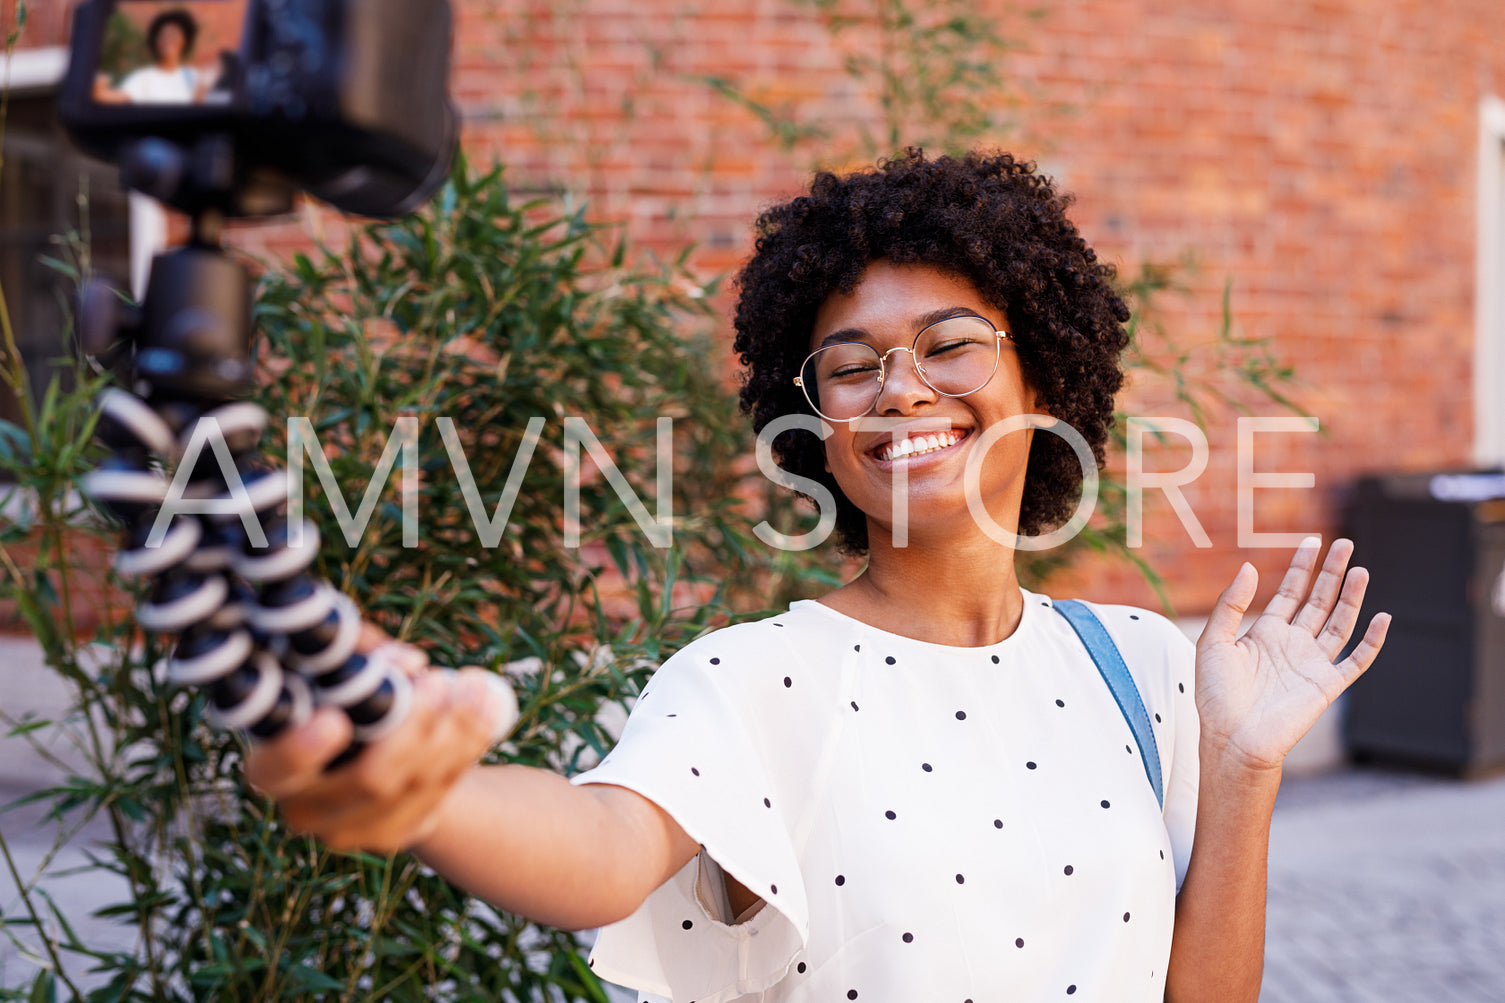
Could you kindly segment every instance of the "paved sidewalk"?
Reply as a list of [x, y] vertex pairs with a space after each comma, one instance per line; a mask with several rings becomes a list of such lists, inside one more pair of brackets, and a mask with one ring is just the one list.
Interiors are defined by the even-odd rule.
[[[83, 942], [102, 950], [131, 950], [134, 940], [132, 929], [113, 920], [90, 918], [92, 911], [124, 901], [129, 895], [125, 879], [95, 869], [69, 874], [89, 863], [84, 851], [95, 848], [110, 835], [103, 818], [97, 818], [49, 861], [40, 886], [54, 899]], [[0, 636], [0, 709], [18, 719], [28, 712], [48, 721], [63, 716], [69, 705], [69, 689], [42, 662], [39, 647], [28, 638]], [[32, 881], [56, 841], [57, 824], [47, 818], [47, 806], [35, 803], [0, 815], [0, 825], [23, 881]], [[4, 737], [9, 729], [0, 727], [0, 806], [59, 781], [64, 774], [22, 739]], [[30, 984], [38, 966], [6, 937], [0, 935], [0, 988]], [[15, 884], [0, 863], [0, 915], [11, 921], [26, 917]], [[37, 733], [50, 755], [79, 770], [85, 760], [57, 732]], [[13, 927], [11, 932], [32, 950], [38, 950], [41, 942], [27, 927]], [[89, 968], [90, 959], [64, 958], [75, 973]], [[82, 988], [97, 986], [106, 979], [85, 977], [76, 980]]]
[[1505, 1000], [1505, 778], [1468, 782], [1350, 769], [1319, 777], [1286, 781], [1272, 825], [1264, 1003], [1500, 1003]]

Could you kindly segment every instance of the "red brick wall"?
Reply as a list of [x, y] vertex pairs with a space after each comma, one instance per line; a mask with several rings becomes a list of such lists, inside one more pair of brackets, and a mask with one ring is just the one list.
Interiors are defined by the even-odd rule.
[[[76, 5], [76, 0], [60, 3], [48, 0], [38, 3], [33, 0], [26, 4], [26, 24], [18, 43], [19, 48], [35, 48], [64, 44], [67, 39], [67, 28], [72, 7]], [[0, 0], [0, 23], [4, 29], [4, 34], [8, 35], [15, 25], [16, 0]]]
[[[1004, 22], [1028, 47], [1008, 62], [1009, 77], [1039, 97], [1021, 111], [1026, 139], [1014, 151], [1037, 160], [1079, 198], [1074, 218], [1103, 255], [1131, 273], [1141, 261], [1195, 256], [1187, 296], [1163, 298], [1161, 319], [1177, 341], [1211, 340], [1219, 327], [1224, 282], [1231, 282], [1236, 333], [1265, 338], [1302, 381], [1293, 393], [1322, 426], [1322, 435], [1259, 436], [1255, 470], [1316, 472], [1316, 489], [1259, 491], [1254, 529], [1264, 532], [1336, 531], [1345, 490], [1364, 472], [1467, 463], [1471, 447], [1477, 109], [1482, 96], [1505, 92], [1505, 8], [1495, 0], [1442, 0], [1432, 3], [1074, 0], [1052, 4], [1038, 23]], [[541, 4], [467, 4], [457, 47], [456, 95], [470, 117], [471, 150], [502, 155], [518, 179], [582, 190], [604, 214], [628, 220], [637, 238], [667, 248], [688, 237], [702, 245], [694, 262], [709, 272], [732, 268], [748, 249], [747, 224], [760, 206], [794, 191], [809, 157], [777, 152], [754, 117], [694, 79], [715, 74], [740, 80], [774, 103], [787, 100], [805, 117], [874, 121], [873, 101], [841, 69], [842, 55], [806, 10], [781, 0], [697, 5], [594, 0], [558, 11]], [[1182, 611], [1204, 609], [1243, 558], [1255, 560], [1271, 589], [1285, 552], [1237, 549], [1235, 414], [1212, 415], [1210, 469], [1186, 493], [1215, 547], [1197, 552], [1161, 497], [1149, 495], [1144, 555], [1165, 572]], [[1090, 594], [1153, 601], [1132, 570], [1094, 565], [1079, 576]], [[1130, 414], [1168, 414], [1164, 388], [1141, 385], [1125, 398]], [[1187, 451], [1170, 450], [1158, 469], [1181, 467]]]
[[[181, 8], [191, 10], [200, 23], [198, 56], [237, 40], [248, 0], [198, 0], [135, 0], [120, 7], [142, 30], [162, 11]], [[27, 19], [23, 34], [18, 43], [22, 49], [66, 44], [71, 23], [71, 13], [81, 0], [30, 0], [27, 4]], [[8, 29], [14, 25], [16, 0], [0, 0], [0, 22]]]
[[[1125, 262], [1194, 251], [1201, 264], [1195, 294], [1174, 314], [1174, 329], [1193, 337], [1215, 329], [1223, 280], [1232, 279], [1234, 313], [1243, 333], [1269, 338], [1305, 384], [1295, 395], [1322, 423], [1324, 436], [1284, 436], [1282, 449], [1260, 447], [1258, 469], [1316, 471], [1316, 490], [1262, 492], [1256, 529], [1331, 530], [1346, 486], [1365, 472], [1467, 463], [1472, 445], [1472, 375], [1478, 111], [1482, 96], [1505, 94], [1505, 7], [1492, 0], [1447, 0], [1430, 4], [1341, 2], [1280, 4], [1218, 0], [1212, 3], [1070, 3], [1056, 6], [1020, 69], [1085, 110], [1063, 120], [1047, 160], [1079, 195], [1077, 221], [1107, 256]], [[1169, 570], [1187, 607], [1204, 604], [1239, 560], [1232, 486], [1234, 434], [1230, 417], [1216, 431], [1211, 470], [1191, 499], [1218, 549], [1206, 555], [1186, 554], [1185, 536], [1169, 522], [1170, 546], [1146, 548], [1151, 561]], [[1273, 572], [1280, 553], [1270, 550], [1256, 563]]]
[[[1223, 285], [1231, 281], [1236, 332], [1266, 338], [1302, 380], [1294, 392], [1323, 434], [1261, 437], [1255, 469], [1316, 472], [1316, 490], [1260, 492], [1255, 529], [1266, 532], [1335, 531], [1345, 490], [1363, 472], [1467, 463], [1471, 444], [1477, 108], [1483, 95], [1505, 95], [1505, 7], [1496, 0], [1267, 2], [1251, 0], [1063, 0], [1029, 23], [995, 0], [985, 0], [1009, 35], [1027, 43], [1005, 66], [1017, 92], [1036, 96], [1017, 112], [1022, 129], [996, 140], [1039, 162], [1078, 197], [1075, 219], [1104, 257], [1133, 272], [1141, 261], [1195, 256], [1186, 295], [1163, 298], [1161, 320], [1176, 341], [1210, 340], [1219, 326]], [[453, 89], [467, 120], [466, 143], [474, 160], [503, 159], [518, 186], [563, 188], [583, 194], [602, 217], [625, 220], [636, 243], [671, 253], [694, 240], [693, 266], [708, 276], [728, 272], [748, 253], [748, 224], [761, 206], [794, 192], [810, 163], [812, 150], [782, 153], [753, 114], [716, 93], [700, 77], [735, 79], [767, 102], [837, 124], [832, 155], [849, 154], [854, 126], [877, 120], [872, 93], [842, 71], [842, 58], [860, 35], [835, 45], [806, 7], [786, 0], [561, 0], [460, 0]], [[1245, 557], [1259, 564], [1271, 589], [1282, 551], [1237, 549], [1234, 413], [1212, 415], [1210, 469], [1186, 494], [1216, 546], [1197, 552], [1160, 496], [1149, 495], [1144, 556], [1165, 571], [1182, 612], [1202, 610]], [[254, 251], [282, 253], [337, 220], [308, 208], [301, 219], [240, 233], [238, 241]], [[1153, 602], [1133, 571], [1095, 564], [1079, 571], [1080, 588], [1097, 597]], [[1169, 414], [1164, 388], [1141, 384], [1125, 397], [1130, 414]], [[1179, 468], [1185, 451], [1172, 450], [1149, 467]]]
[[194, 49], [189, 58], [191, 65], [213, 65], [218, 53], [224, 50], [234, 51], [239, 48], [248, 0], [214, 0], [210, 2], [184, 2], [180, 0], [137, 0], [119, 8], [138, 30], [144, 35], [155, 17], [166, 11], [185, 10], [191, 13], [197, 23], [198, 31]]

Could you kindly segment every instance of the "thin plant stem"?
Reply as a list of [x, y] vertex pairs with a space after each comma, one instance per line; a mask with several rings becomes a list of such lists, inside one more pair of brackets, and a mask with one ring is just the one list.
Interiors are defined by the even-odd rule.
[[[3, 286], [0, 286], [0, 330], [9, 362], [14, 368], [7, 367], [0, 375], [17, 397], [23, 419], [34, 453], [41, 447], [34, 416], [28, 374], [17, 345]], [[10, 58], [19, 37], [19, 26], [14, 30], [7, 24], [6, 65], [6, 79], [0, 87], [0, 173], [4, 168], [4, 139], [6, 132], [10, 92], [9, 80]], [[18, 26], [24, 12], [24, 2], [18, 3], [15, 15]]]
[[7, 868], [14, 883], [21, 892], [21, 900], [44, 947], [52, 964], [56, 977], [63, 982], [76, 997], [80, 996], [79, 989], [70, 979], [59, 957], [55, 946], [43, 926], [42, 921], [32, 900], [29, 884], [23, 882], [4, 834], [0, 830], [0, 854], [4, 857]]

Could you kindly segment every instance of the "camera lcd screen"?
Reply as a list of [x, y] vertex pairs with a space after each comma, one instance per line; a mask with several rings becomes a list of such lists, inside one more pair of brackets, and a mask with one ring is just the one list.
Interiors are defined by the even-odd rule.
[[117, 0], [106, 24], [92, 88], [93, 103], [108, 107], [145, 106], [200, 106], [206, 109], [231, 104], [240, 87], [242, 72], [242, 42], [249, 0]]

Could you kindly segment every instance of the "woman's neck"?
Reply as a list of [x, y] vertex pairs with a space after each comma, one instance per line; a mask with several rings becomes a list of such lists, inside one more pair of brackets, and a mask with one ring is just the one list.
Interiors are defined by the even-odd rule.
[[850, 583], [821, 598], [821, 602], [845, 614], [888, 631], [932, 643], [965, 647], [983, 646], [1004, 640], [1017, 629], [1024, 608], [1014, 564], [1014, 550], [979, 533], [951, 537], [941, 545], [911, 538], [907, 547], [893, 547], [891, 538], [881, 531], [870, 532], [868, 568]]

